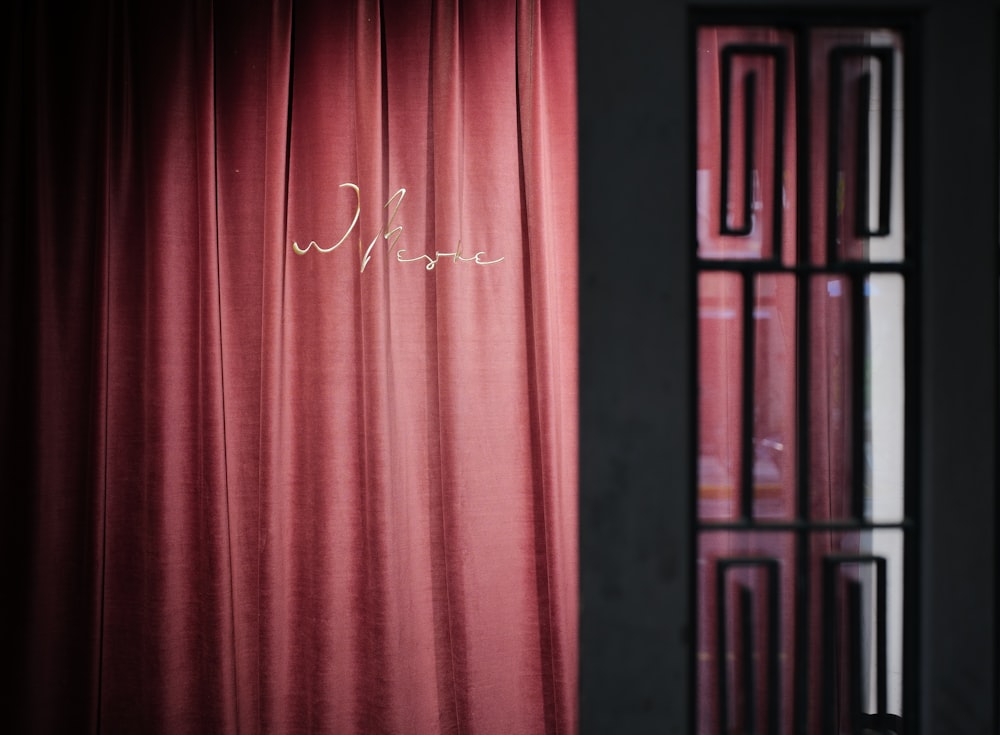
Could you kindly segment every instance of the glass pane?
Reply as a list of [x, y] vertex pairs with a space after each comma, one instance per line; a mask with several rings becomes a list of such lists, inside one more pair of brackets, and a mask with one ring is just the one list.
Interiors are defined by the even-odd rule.
[[753, 517], [760, 521], [792, 519], [796, 512], [797, 469], [796, 464], [796, 368], [796, 278], [790, 274], [767, 274], [756, 278], [754, 314], [755, 338], [755, 356], [753, 402]]
[[809, 472], [810, 500], [808, 515], [811, 520], [849, 519], [858, 509], [853, 492], [856, 469], [863, 474], [858, 480], [863, 482], [864, 467], [857, 468], [851, 432], [855, 409], [853, 363], [855, 348], [852, 332], [852, 306], [856, 290], [848, 276], [828, 274], [812, 278], [810, 284], [809, 361]]
[[730, 519], [738, 517], [741, 485], [741, 449], [743, 345], [743, 290], [740, 276], [726, 273], [705, 273], [699, 276], [698, 300], [699, 376], [699, 408], [698, 507], [699, 516], [704, 519]]
[[896, 274], [850, 275], [825, 275], [812, 279], [810, 426], [810, 517], [814, 520], [864, 519], [879, 522], [900, 522], [904, 516], [904, 288], [903, 277]]
[[698, 256], [704, 258], [794, 261], [794, 208], [795, 168], [787, 163], [794, 161], [795, 139], [792, 115], [795, 91], [790, 79], [793, 62], [791, 33], [774, 28], [714, 28], [702, 28], [698, 34], [698, 157], [697, 166]]
[[[903, 533], [897, 529], [811, 533], [806, 564], [803, 569], [795, 532], [707, 531], [699, 534], [697, 577], [699, 613], [697, 627], [698, 732], [813, 732], [818, 733], [899, 732], [902, 707], [904, 590], [903, 585]], [[797, 580], [807, 581], [808, 596], [797, 596]]]
[[795, 537], [792, 533], [705, 532], [699, 536], [698, 576], [699, 596], [697, 675], [700, 695], [697, 733], [762, 732], [791, 733], [794, 695], [795, 598], [793, 592], [797, 572]]
[[[795, 513], [796, 463], [796, 281], [792, 275], [767, 274], [753, 278], [752, 309], [752, 375], [745, 374], [746, 345], [743, 336], [747, 327], [743, 276], [725, 273], [704, 273], [699, 280], [699, 348], [700, 360], [699, 389], [699, 515], [704, 519], [754, 518], [761, 521], [793, 518]], [[750, 482], [753, 493], [747, 498], [741, 491]], [[744, 386], [749, 379], [754, 390], [747, 396]], [[746, 416], [752, 417], [750, 426], [743, 426]]]
[[904, 519], [904, 445], [905, 423], [904, 396], [905, 390], [904, 353], [904, 282], [901, 276], [893, 274], [877, 274], [869, 277], [866, 282], [867, 314], [870, 338], [868, 342], [868, 407], [866, 455], [870, 464], [866, 509], [872, 520], [880, 522], [896, 522]]
[[903, 85], [902, 40], [897, 32], [880, 29], [841, 29], [817, 29], [810, 34], [811, 53], [810, 64], [812, 95], [811, 162], [811, 221], [816, 225], [810, 249], [812, 261], [821, 264], [852, 260], [895, 263], [904, 259], [903, 160]]
[[903, 533], [896, 528], [871, 531], [834, 532], [812, 534], [810, 546], [810, 614], [807, 628], [810, 652], [808, 670], [809, 707], [803, 714], [808, 720], [806, 731], [820, 733], [891, 732], [899, 734], [902, 703], [904, 590], [903, 583]]

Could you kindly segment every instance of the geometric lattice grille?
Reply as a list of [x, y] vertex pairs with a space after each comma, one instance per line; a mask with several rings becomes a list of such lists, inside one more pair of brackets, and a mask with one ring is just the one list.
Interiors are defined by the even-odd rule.
[[909, 78], [906, 27], [848, 27], [784, 22], [758, 25], [724, 24], [715, 15], [695, 25], [697, 142], [695, 159], [698, 419], [696, 510], [697, 729], [698, 733], [901, 733], [913, 700], [913, 682], [903, 674], [915, 655], [912, 616], [915, 598], [912, 541], [917, 525], [912, 469], [916, 407], [913, 390], [915, 274], [913, 233], [906, 204], [913, 161], [905, 123]]

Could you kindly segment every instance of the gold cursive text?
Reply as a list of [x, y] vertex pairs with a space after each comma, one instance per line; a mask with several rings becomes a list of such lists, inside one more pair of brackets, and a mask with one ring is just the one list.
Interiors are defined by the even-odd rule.
[[[359, 234], [358, 239], [358, 248], [360, 271], [364, 272], [372, 258], [373, 251], [381, 239], [385, 242], [387, 253], [391, 253], [400, 237], [404, 227], [400, 224], [393, 225], [406, 193], [406, 188], [399, 188], [388, 200], [382, 208], [389, 213], [386, 221], [372, 240], [365, 246]], [[461, 239], [453, 252], [435, 251], [434, 256], [424, 254], [411, 257], [404, 257], [409, 251], [402, 248], [396, 249], [396, 260], [400, 263], [425, 262], [425, 270], [433, 271], [441, 258], [450, 258], [453, 263], [468, 262], [483, 266], [501, 263], [505, 258], [487, 259], [485, 251], [479, 251], [471, 256], [464, 256]], [[333, 246], [321, 247], [316, 241], [311, 241], [304, 249], [298, 246], [297, 241], [293, 241], [292, 248], [296, 254], [303, 255], [314, 248], [321, 253], [332, 252], [345, 242], [357, 226], [361, 213], [361, 190], [355, 183], [341, 183], [340, 188], [349, 188], [354, 191], [356, 202], [354, 216], [350, 225], [341, 238]]]
[[423, 260], [427, 261], [425, 268], [429, 271], [434, 269], [439, 259], [443, 257], [450, 257], [454, 263], [463, 262], [473, 262], [479, 265], [490, 265], [504, 261], [503, 257], [493, 260], [481, 260], [480, 256], [486, 255], [484, 251], [479, 251], [469, 258], [462, 255], [462, 244], [460, 239], [454, 252], [445, 252], [435, 251], [435, 255], [433, 258], [429, 255], [425, 254], [410, 258], [404, 258], [403, 254], [407, 252], [404, 248], [397, 251], [397, 262], [418, 262]]

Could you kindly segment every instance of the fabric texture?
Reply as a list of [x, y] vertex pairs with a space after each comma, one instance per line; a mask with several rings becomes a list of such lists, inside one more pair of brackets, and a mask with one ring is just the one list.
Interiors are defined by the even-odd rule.
[[17, 3], [3, 32], [0, 337], [4, 544], [9, 565], [5, 659], [16, 680], [5, 692], [16, 731], [39, 733], [573, 733], [577, 727], [576, 113], [573, 3], [567, 0], [487, 2], [267, 0], [138, 4], [113, 0], [76, 5]]

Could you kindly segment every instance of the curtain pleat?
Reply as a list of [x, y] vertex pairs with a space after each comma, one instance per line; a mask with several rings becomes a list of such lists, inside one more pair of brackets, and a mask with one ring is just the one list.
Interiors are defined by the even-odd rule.
[[574, 10], [570, 1], [522, 2], [253, 0], [142, 5], [110, 0], [67, 11], [44, 3], [15, 5], [4, 39], [0, 290], [3, 394], [0, 456], [10, 484], [3, 501], [9, 571], [6, 658], [18, 680], [8, 691], [15, 732], [272, 733], [571, 733], [576, 731], [576, 168]]

